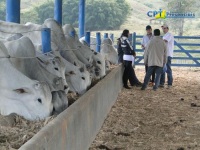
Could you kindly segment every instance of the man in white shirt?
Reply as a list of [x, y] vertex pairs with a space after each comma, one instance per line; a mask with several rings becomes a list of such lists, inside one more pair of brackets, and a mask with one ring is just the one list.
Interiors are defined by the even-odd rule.
[[[166, 65], [167, 69], [166, 74], [167, 72], [168, 84], [168, 88], [170, 88], [172, 86], [173, 82], [173, 78], [171, 66], [171, 61], [173, 57], [174, 47], [174, 37], [170, 32], [169, 34], [169, 29], [168, 25], [164, 24], [165, 25], [161, 26], [164, 33], [163, 39], [167, 45], [167, 53], [168, 59]], [[160, 87], [164, 87], [165, 79], [165, 72], [161, 75], [160, 86]]]
[[[150, 25], [147, 25], [146, 28], [146, 32], [147, 34], [143, 36], [141, 43], [141, 46], [144, 51], [145, 51], [145, 49], [147, 45], [148, 42], [153, 38], [152, 29]], [[152, 75], [152, 77], [150, 81], [152, 85], [154, 84], [155, 76], [155, 72], [153, 72]], [[145, 65], [145, 71], [147, 74], [148, 66], [148, 65]]]

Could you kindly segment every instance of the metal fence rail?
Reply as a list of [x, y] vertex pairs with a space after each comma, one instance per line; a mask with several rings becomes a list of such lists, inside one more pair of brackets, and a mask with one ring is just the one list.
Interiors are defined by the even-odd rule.
[[[200, 67], [200, 36], [174, 36], [175, 39], [174, 44], [175, 47], [173, 60], [172, 62], [172, 66], [192, 67]], [[141, 48], [141, 41], [143, 36], [139, 35], [136, 35], [136, 33], [131, 34], [133, 35], [132, 39], [133, 47], [137, 53], [138, 56], [137, 57], [135, 61], [135, 64], [138, 65], [144, 65], [143, 60], [143, 55], [144, 51]], [[182, 42], [182, 40], [184, 40], [187, 42]], [[194, 40], [192, 42], [188, 41], [190, 40]]]

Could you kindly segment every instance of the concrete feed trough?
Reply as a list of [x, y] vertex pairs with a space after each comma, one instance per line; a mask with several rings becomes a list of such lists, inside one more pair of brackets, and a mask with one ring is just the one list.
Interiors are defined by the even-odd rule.
[[72, 105], [46, 126], [31, 139], [18, 150], [88, 150], [92, 142], [95, 138], [105, 119], [111, 108], [117, 99], [118, 95], [122, 88], [122, 75], [123, 69], [121, 65], [111, 71], [107, 76], [98, 83], [91, 89], [80, 98]]

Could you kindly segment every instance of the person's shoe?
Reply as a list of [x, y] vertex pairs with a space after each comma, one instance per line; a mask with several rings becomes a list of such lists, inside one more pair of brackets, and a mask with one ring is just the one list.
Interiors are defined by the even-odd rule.
[[143, 85], [141, 89], [141, 90], [145, 90], [146, 89]]
[[153, 82], [149, 82], [149, 86], [152, 86], [150, 87], [154, 86], [154, 83]]
[[167, 89], [170, 89], [172, 86], [173, 85], [168, 85]]
[[123, 87], [127, 89], [132, 89], [127, 85], [125, 86]]
[[157, 87], [153, 86], [153, 90], [156, 91], [157, 91]]
[[143, 84], [140, 82], [139, 82], [134, 85], [137, 87], [142, 87]]
[[160, 84], [159, 86], [160, 88], [164, 88], [164, 85]]

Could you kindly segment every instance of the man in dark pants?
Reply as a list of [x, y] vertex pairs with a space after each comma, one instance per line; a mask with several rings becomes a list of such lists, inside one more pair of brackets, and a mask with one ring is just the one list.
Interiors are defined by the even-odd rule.
[[154, 32], [154, 36], [152, 40], [147, 44], [145, 51], [144, 57], [144, 61], [145, 65], [148, 65], [148, 70], [145, 76], [143, 85], [142, 86], [141, 90], [145, 90], [146, 89], [151, 76], [154, 71], [155, 71], [156, 75], [155, 81], [155, 85], [153, 87], [154, 90], [158, 90], [157, 89], [160, 83], [160, 77], [163, 71], [163, 67], [164, 65], [167, 61], [167, 48], [165, 43], [160, 36], [160, 31], [159, 29], [155, 29]]

